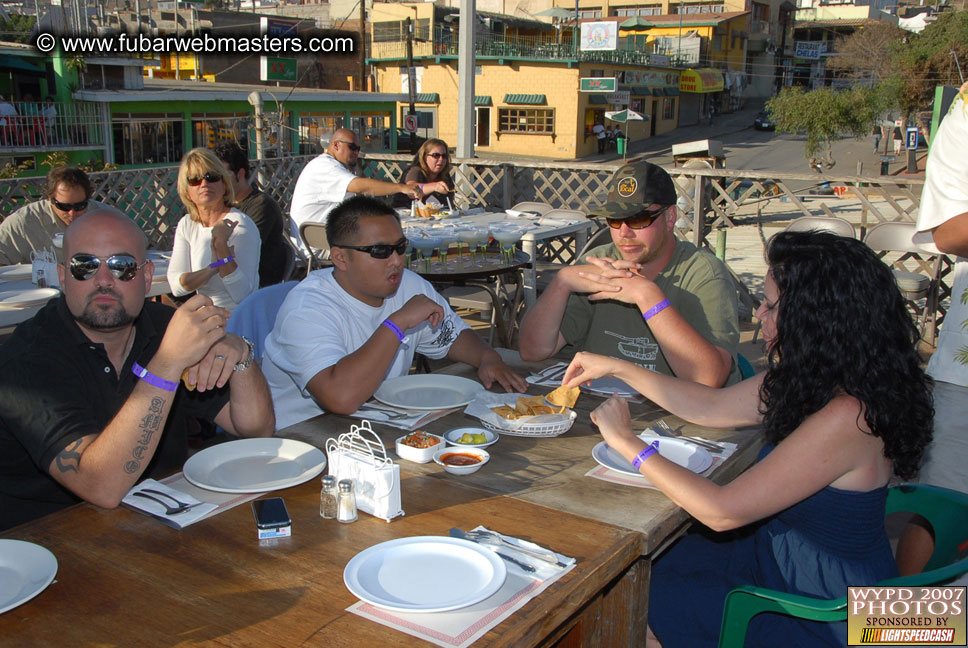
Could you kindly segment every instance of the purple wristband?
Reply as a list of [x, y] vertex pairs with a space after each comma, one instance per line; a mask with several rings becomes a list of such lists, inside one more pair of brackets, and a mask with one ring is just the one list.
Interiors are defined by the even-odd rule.
[[234, 260], [234, 256], [229, 256], [222, 259], [219, 259], [211, 263], [210, 263], [208, 267], [214, 269], [227, 264]]
[[648, 310], [643, 314], [644, 321], [647, 321], [654, 316], [671, 305], [668, 299], [664, 299]]
[[405, 336], [402, 330], [393, 322], [389, 319], [385, 319], [381, 324], [391, 330], [396, 336], [401, 343], [405, 343]]
[[638, 471], [643, 461], [658, 452], [658, 440], [655, 440], [648, 446], [641, 451], [632, 461], [632, 466]]
[[178, 382], [174, 382], [163, 379], [150, 373], [136, 362], [132, 366], [132, 371], [137, 377], [151, 385], [165, 390], [171, 392], [175, 392], [178, 387]]

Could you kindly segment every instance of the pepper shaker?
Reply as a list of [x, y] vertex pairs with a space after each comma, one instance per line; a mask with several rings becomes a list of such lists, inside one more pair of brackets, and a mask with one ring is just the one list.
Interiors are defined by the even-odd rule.
[[320, 504], [320, 516], [327, 519], [336, 519], [338, 508], [338, 492], [336, 480], [333, 475], [326, 475], [322, 477], [322, 486]]
[[357, 520], [358, 518], [355, 494], [353, 490], [353, 481], [347, 479], [339, 481], [338, 485], [339, 491], [337, 521], [343, 523], [349, 523]]

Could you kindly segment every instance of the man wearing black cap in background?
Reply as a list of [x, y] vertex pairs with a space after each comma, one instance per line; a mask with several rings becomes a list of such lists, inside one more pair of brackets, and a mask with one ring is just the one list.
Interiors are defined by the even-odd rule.
[[735, 359], [739, 338], [736, 291], [725, 265], [713, 255], [675, 237], [673, 229], [677, 218], [677, 196], [673, 181], [666, 171], [651, 163], [639, 162], [622, 167], [613, 179], [606, 202], [595, 215], [604, 217], [611, 229], [613, 243], [593, 249], [584, 260], [588, 264], [563, 267], [522, 323], [520, 338], [521, 357], [528, 362], [552, 357], [568, 343], [579, 349], [626, 360], [658, 372], [717, 387], [736, 382], [741, 378]]

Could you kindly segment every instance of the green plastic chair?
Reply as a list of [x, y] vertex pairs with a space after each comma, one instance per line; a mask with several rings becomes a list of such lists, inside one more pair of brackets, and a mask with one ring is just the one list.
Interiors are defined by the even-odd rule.
[[[943, 488], [926, 485], [906, 484], [890, 488], [888, 493], [886, 509], [887, 514], [906, 511], [916, 513], [928, 520], [934, 530], [935, 544], [934, 551], [923, 572], [915, 575], [891, 578], [878, 582], [875, 586], [898, 586], [913, 587], [944, 583], [968, 571], [968, 494]], [[744, 585], [731, 590], [726, 598], [719, 640], [719, 648], [743, 648], [748, 625], [753, 617], [764, 612], [777, 613], [810, 620], [830, 622], [847, 620], [847, 602], [846, 595], [837, 599], [825, 600], [752, 586]]]

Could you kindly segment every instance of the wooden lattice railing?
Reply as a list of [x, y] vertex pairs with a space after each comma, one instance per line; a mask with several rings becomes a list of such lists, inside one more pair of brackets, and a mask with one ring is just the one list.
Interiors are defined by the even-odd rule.
[[[743, 225], [790, 221], [802, 215], [839, 215], [859, 225], [861, 237], [875, 223], [893, 221], [915, 221], [918, 212], [923, 179], [888, 176], [871, 177], [781, 173], [703, 168], [669, 168], [680, 194], [681, 228], [698, 245], [716, 248], [713, 231]], [[561, 208], [592, 212], [606, 200], [608, 183], [621, 164], [570, 164], [481, 160], [453, 160], [457, 206], [480, 206], [499, 211], [523, 201], [539, 201]], [[164, 248], [172, 245], [175, 224], [185, 212], [176, 191], [177, 166], [91, 174], [96, 199], [118, 206], [143, 227], [153, 247]], [[297, 176], [311, 156], [268, 159], [256, 164], [260, 185], [277, 200], [287, 213]], [[19, 206], [42, 197], [44, 182], [42, 178], [0, 180], [0, 215], [8, 214]], [[371, 154], [361, 160], [362, 174], [384, 180], [399, 181], [411, 159], [409, 155]], [[940, 299], [950, 298], [950, 262], [942, 270]], [[694, 227], [697, 213], [702, 215], [702, 227]]]

